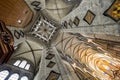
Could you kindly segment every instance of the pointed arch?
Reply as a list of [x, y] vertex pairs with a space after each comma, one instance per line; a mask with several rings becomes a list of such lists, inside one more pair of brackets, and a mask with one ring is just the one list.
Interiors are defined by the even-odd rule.
[[18, 80], [19, 78], [19, 74], [15, 73], [11, 75], [8, 80]]
[[21, 62], [22, 61], [18, 60], [12, 65], [16, 66], [20, 66], [19, 65]]
[[25, 67], [27, 63], [27, 62], [28, 61], [24, 60], [20, 63], [19, 67], [21, 68], [25, 68]]
[[5, 71], [1, 71], [0, 74], [0, 80], [5, 80], [9, 74], [9, 71], [7, 70], [3, 70]]
[[27, 76], [23, 76], [20, 80], [29, 80]]

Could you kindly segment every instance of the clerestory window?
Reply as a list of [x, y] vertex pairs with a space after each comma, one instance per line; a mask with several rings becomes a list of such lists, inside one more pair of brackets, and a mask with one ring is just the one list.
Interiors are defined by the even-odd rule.
[[21, 61], [19, 60], [18, 60], [12, 65], [17, 66], [21, 68], [25, 68], [23, 69], [29, 70], [30, 66], [30, 64], [28, 64], [26, 60]]

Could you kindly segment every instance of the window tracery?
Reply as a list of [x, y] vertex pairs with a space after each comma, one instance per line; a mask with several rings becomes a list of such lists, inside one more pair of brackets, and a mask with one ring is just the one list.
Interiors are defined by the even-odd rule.
[[28, 80], [28, 77], [27, 76], [23, 76], [20, 80]]
[[19, 74], [15, 73], [11, 75], [8, 80], [18, 80], [19, 78]]
[[3, 70], [5, 71], [1, 71], [0, 74], [0, 80], [5, 80], [9, 74], [9, 71], [7, 70]]

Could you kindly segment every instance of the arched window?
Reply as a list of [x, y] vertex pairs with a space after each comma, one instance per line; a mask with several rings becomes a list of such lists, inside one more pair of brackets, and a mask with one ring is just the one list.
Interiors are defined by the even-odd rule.
[[19, 60], [18, 60], [12, 65], [18, 66], [19, 65], [21, 61]]
[[1, 71], [0, 74], [0, 80], [5, 80], [8, 75], [9, 75], [9, 71], [5, 70], [3, 71]]
[[27, 64], [25, 68], [27, 70], [29, 70], [30, 66], [30, 64]]
[[25, 67], [27, 63], [28, 62], [24, 60], [20, 63], [19, 67], [21, 68], [25, 68]]
[[28, 77], [24, 76], [19, 80], [29, 80]]
[[25, 68], [23, 69], [29, 70], [30, 66], [31, 65], [26, 63], [28, 62], [25, 60], [22, 61], [18, 60], [12, 65], [17, 66], [21, 68]]
[[12, 74], [9, 78], [8, 80], [18, 80], [19, 79], [19, 75], [16, 73], [14, 74]]

